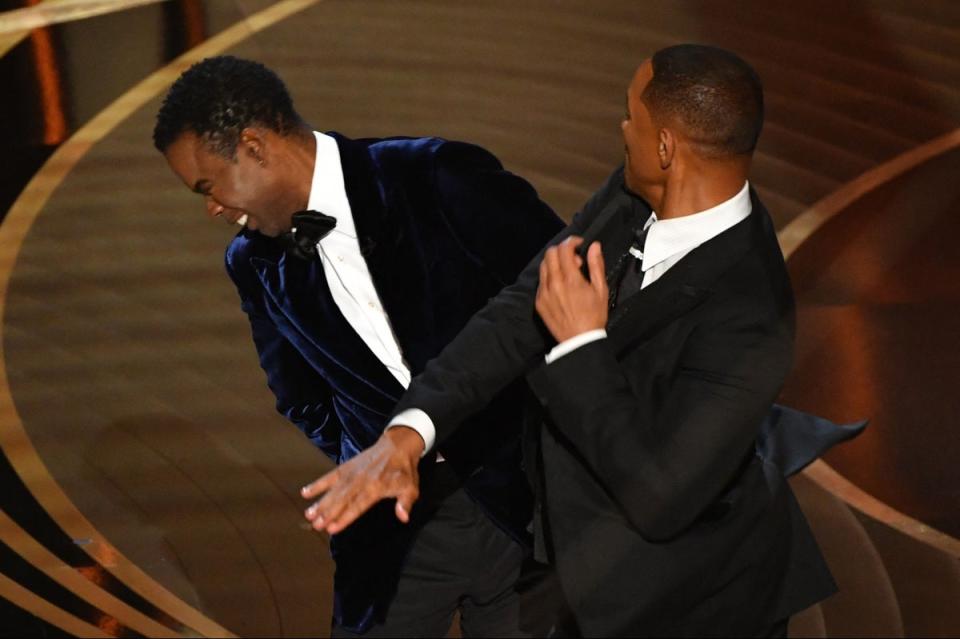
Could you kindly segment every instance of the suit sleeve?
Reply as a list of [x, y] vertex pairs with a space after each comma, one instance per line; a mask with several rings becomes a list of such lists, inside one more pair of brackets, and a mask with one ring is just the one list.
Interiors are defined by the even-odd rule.
[[[396, 409], [395, 414], [413, 408], [423, 410], [433, 422], [438, 443], [450, 436], [460, 422], [483, 408], [500, 390], [541, 361], [545, 353], [556, 343], [537, 315], [534, 304], [539, 280], [539, 266], [546, 248], [560, 242], [570, 235], [580, 234], [600, 211], [612, 192], [622, 187], [622, 169], [613, 174], [602, 189], [591, 198], [569, 226], [561, 230], [541, 248], [522, 270], [514, 283], [504, 289], [471, 319], [457, 337], [434, 359], [428, 363], [423, 373], [414, 379]], [[463, 241], [479, 254], [496, 251], [498, 234], [491, 234], [488, 229], [481, 237], [469, 239], [466, 232]], [[500, 267], [505, 277], [520, 259], [528, 259], [518, 255], [503, 260]], [[518, 225], [509, 232], [522, 235], [527, 232]]]
[[674, 380], [663, 382], [668, 385], [658, 411], [647, 398], [638, 399], [608, 339], [588, 344], [548, 366], [534, 387], [555, 425], [567, 438], [641, 535], [650, 540], [670, 539], [684, 531], [727, 487], [757, 436], [758, 427], [779, 392], [792, 360], [792, 336], [779, 317], [747, 295], [713, 310], [688, 338]]
[[232, 265], [231, 255], [227, 255], [227, 271], [236, 285], [241, 299], [241, 308], [247, 315], [251, 325], [253, 339], [261, 365], [267, 376], [267, 382], [276, 399], [276, 410], [288, 419], [335, 463], [339, 463], [341, 424], [333, 408], [331, 391], [328, 384], [279, 331], [253, 296], [246, 291], [241, 278]]

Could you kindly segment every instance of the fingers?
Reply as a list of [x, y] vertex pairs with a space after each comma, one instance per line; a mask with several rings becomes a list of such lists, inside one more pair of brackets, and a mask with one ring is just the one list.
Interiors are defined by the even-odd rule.
[[552, 246], [546, 250], [542, 264], [546, 266], [547, 274], [547, 287], [560, 283], [560, 261], [557, 246]]
[[301, 490], [304, 498], [322, 497], [308, 508], [304, 513], [314, 529], [336, 534], [351, 524], [379, 501], [391, 497], [398, 497], [397, 517], [404, 522], [409, 521], [409, 514], [418, 496], [417, 452], [405, 443], [412, 439], [422, 446], [420, 436], [406, 428], [396, 428], [387, 431], [376, 444]]
[[324, 530], [331, 534], [336, 534], [348, 527], [380, 500], [395, 494], [397, 498], [395, 514], [402, 523], [409, 523], [410, 517], [413, 507], [419, 496], [416, 478], [411, 482], [402, 482], [402, 488], [382, 489], [373, 488], [368, 485], [359, 490], [342, 490], [334, 489], [305, 512], [315, 530]]
[[319, 500], [306, 509], [305, 515], [315, 530], [324, 530], [332, 522], [337, 520], [355, 498], [349, 491], [340, 486], [332, 489]]
[[346, 504], [346, 507], [341, 510], [337, 515], [329, 517], [324, 527], [326, 531], [332, 535], [338, 533], [350, 525], [377, 502], [380, 498], [370, 493], [362, 493]]
[[547, 256], [551, 250], [548, 249], [539, 267], [540, 279], [537, 294], [540, 298], [541, 292], [550, 286], [550, 274], [547, 262]]
[[582, 262], [576, 252], [577, 248], [583, 243], [583, 238], [576, 236], [570, 236], [563, 242], [555, 247], [557, 252], [559, 271], [564, 279], [575, 277], [579, 279], [579, 267]]
[[330, 490], [333, 486], [337, 484], [340, 478], [340, 469], [338, 468], [329, 472], [320, 478], [310, 484], [301, 488], [301, 495], [306, 499], [311, 499], [320, 495]]
[[571, 236], [559, 244], [548, 248], [540, 265], [540, 287], [547, 289], [554, 285], [558, 285], [563, 282], [581, 278], [579, 271], [583, 259], [576, 253], [577, 248], [583, 243], [583, 238], [576, 236]]
[[307, 509], [305, 515], [316, 531], [325, 530], [331, 534], [335, 534], [348, 526], [383, 497], [387, 496], [378, 489], [367, 484], [359, 485], [354, 482], [347, 481], [333, 488], [321, 499]]
[[593, 242], [588, 249], [587, 258], [591, 283], [597, 292], [605, 297], [607, 293], [607, 287], [605, 271], [605, 266], [600, 242]]

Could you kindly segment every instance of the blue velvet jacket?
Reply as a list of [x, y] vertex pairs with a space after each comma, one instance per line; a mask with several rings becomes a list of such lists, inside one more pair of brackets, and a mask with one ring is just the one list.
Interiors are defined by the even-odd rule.
[[[363, 256], [412, 374], [417, 376], [488, 300], [516, 278], [522, 269], [563, 225], [526, 181], [504, 170], [497, 158], [478, 146], [434, 138], [349, 139], [333, 133], [339, 147], [347, 191]], [[312, 442], [338, 464], [376, 442], [404, 389], [349, 325], [331, 297], [321, 263], [288, 256], [278, 241], [245, 229], [227, 248], [226, 264], [251, 323], [254, 341], [279, 412], [289, 418]], [[531, 515], [531, 497], [520, 467], [521, 402], [526, 388], [516, 384], [506, 389], [439, 449], [464, 482], [467, 491], [499, 526], [523, 542]], [[336, 563], [334, 616], [337, 624], [361, 632], [383, 613], [394, 588], [413, 527], [399, 526], [388, 507], [380, 505], [330, 544]]]

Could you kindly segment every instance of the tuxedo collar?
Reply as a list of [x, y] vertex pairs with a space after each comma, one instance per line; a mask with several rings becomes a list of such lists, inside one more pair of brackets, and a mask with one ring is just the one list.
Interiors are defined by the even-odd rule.
[[332, 233], [343, 234], [351, 238], [356, 238], [355, 224], [348, 199], [340, 153], [336, 139], [328, 135], [315, 131], [316, 149], [314, 167], [307, 209], [320, 212], [335, 218], [338, 222]]
[[618, 351], [658, 330], [700, 303], [710, 294], [720, 277], [758, 243], [764, 241], [764, 235], [773, 233], [768, 213], [751, 190], [751, 212], [746, 218], [694, 249], [655, 282], [622, 302], [608, 324], [608, 334]]
[[655, 222], [650, 226], [643, 249], [643, 271], [646, 272], [658, 264], [670, 258], [689, 251], [706, 242], [746, 218], [751, 212], [751, 201], [749, 184], [745, 183], [740, 191], [731, 198], [715, 206], [700, 212], [675, 218], [661, 219], [654, 218]]

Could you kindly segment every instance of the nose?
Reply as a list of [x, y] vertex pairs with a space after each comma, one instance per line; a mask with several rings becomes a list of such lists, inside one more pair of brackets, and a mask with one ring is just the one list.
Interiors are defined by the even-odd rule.
[[224, 207], [210, 196], [205, 196], [205, 204], [207, 211], [208, 215], [212, 217], [219, 217], [224, 212]]

